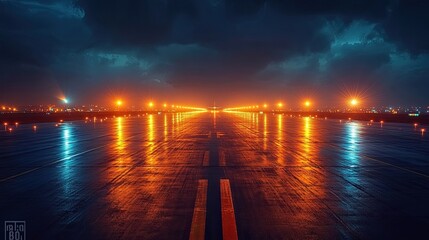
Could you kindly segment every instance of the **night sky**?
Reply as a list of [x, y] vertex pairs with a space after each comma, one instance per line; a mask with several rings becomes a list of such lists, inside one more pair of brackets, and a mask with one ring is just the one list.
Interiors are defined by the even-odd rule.
[[320, 105], [341, 105], [349, 95], [359, 95], [367, 106], [394, 105], [429, 105], [429, 1], [330, 1], [308, 0], [285, 1], [275, 0], [258, 1], [252, 0], [192, 0], [175, 1], [161, 0], [133, 1], [89, 0], [69, 1], [65, 0], [15, 1], [0, 0], [0, 103], [19, 104], [56, 103], [58, 97], [64, 94], [75, 104], [108, 104], [118, 97], [136, 105], [151, 99], [173, 102], [192, 103], [199, 106], [212, 104], [215, 99], [217, 104], [232, 106], [245, 102], [249, 104], [282, 100], [290, 106], [297, 105], [303, 98], [312, 98]]

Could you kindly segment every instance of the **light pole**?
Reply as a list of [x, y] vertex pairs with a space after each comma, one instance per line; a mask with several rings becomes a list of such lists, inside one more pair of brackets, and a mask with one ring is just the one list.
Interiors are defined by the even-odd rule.
[[122, 105], [123, 104], [122, 100], [117, 100], [116, 103], [117, 109], [119, 112], [119, 109]]
[[63, 98], [62, 100], [64, 104], [65, 108], [65, 112], [67, 112], [67, 105], [69, 102], [70, 101], [66, 98]]
[[351, 111], [356, 110], [355, 108], [359, 103], [359, 102], [356, 98], [352, 98], [349, 102], [349, 104], [351, 107]]

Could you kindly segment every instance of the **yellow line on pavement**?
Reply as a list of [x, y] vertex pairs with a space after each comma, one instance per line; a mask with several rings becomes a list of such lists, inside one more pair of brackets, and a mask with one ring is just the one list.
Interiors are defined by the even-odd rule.
[[220, 179], [221, 203], [222, 225], [222, 232], [223, 240], [237, 240], [238, 236], [236, 226], [235, 214], [234, 209], [231, 190], [230, 185], [230, 183], [228, 179]]
[[206, 211], [207, 194], [208, 180], [206, 179], [200, 179], [198, 182], [197, 196], [196, 197], [191, 228], [189, 240], [204, 240], [205, 236]]

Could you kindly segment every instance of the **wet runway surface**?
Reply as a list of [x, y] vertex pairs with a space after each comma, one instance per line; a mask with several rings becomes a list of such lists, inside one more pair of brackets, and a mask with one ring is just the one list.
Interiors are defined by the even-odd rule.
[[31, 125], [20, 125], [10, 133], [0, 131], [0, 221], [25, 220], [27, 239], [272, 239], [334, 239], [425, 238], [429, 224], [429, 137], [410, 124], [374, 123], [292, 117], [285, 115], [246, 113], [197, 113], [156, 114], [130, 118], [120, 117], [95, 122], [77, 121], [63, 124], [57, 127], [52, 123], [38, 124], [35, 131]]

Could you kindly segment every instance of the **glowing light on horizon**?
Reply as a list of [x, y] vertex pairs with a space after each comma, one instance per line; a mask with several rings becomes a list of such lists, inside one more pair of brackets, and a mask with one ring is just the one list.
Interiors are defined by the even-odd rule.
[[308, 107], [312, 104], [311, 103], [309, 100], [306, 100], [304, 103], [305, 106]]
[[350, 100], [350, 104], [353, 106], [355, 106], [360, 102], [355, 98], [354, 98]]
[[123, 104], [122, 100], [118, 100], [117, 99], [116, 104], [118, 107], [122, 105]]

